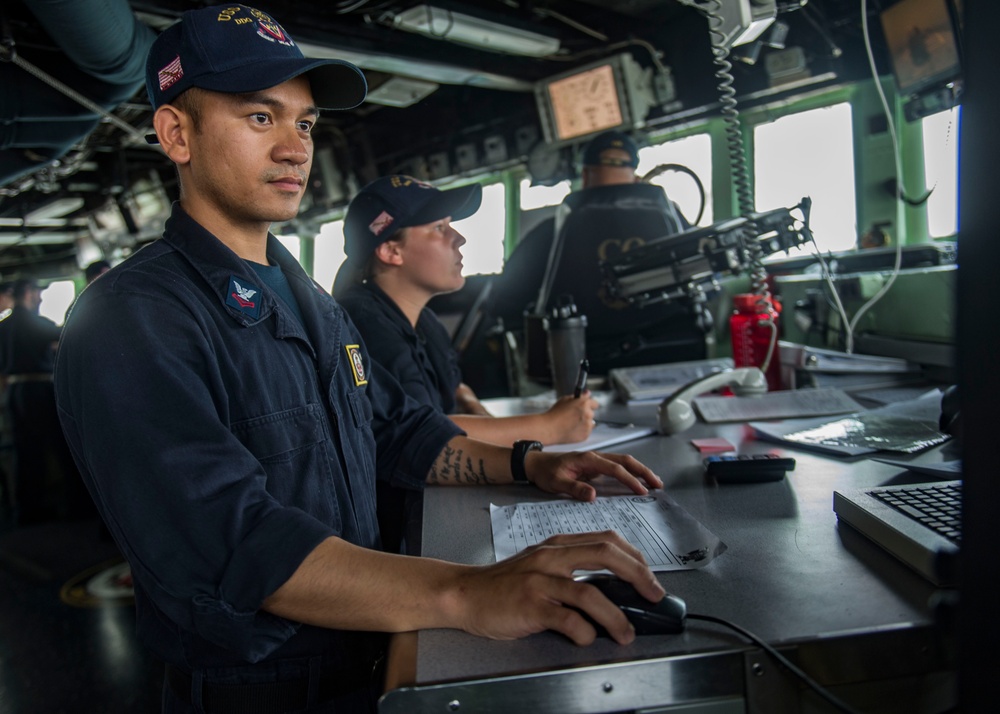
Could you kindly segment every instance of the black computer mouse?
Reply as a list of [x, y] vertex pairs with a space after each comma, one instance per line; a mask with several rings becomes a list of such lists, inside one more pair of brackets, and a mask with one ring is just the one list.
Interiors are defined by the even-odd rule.
[[[637, 592], [632, 584], [611, 574], [598, 573], [583, 576], [575, 580], [593, 585], [622, 610], [635, 629], [637, 635], [651, 635], [674, 634], [684, 631], [686, 616], [686, 602], [675, 595], [667, 594], [657, 603], [651, 602]], [[607, 631], [586, 614], [581, 612], [584, 616], [595, 628], [599, 636], [608, 636]]]

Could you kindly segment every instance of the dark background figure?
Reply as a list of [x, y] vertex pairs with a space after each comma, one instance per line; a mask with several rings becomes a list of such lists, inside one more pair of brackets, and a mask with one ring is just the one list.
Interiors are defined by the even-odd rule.
[[14, 306], [13, 293], [13, 283], [5, 283], [0, 286], [0, 320], [5, 319], [10, 313]]
[[107, 260], [101, 259], [88, 264], [84, 269], [85, 279], [88, 285], [103, 274], [111, 269], [110, 263]]
[[[12, 452], [13, 448], [9, 415], [0, 400], [0, 517], [5, 517], [13, 506], [12, 494], [14, 486]], [[0, 323], [11, 314], [14, 305], [13, 296], [13, 282], [0, 283]], [[4, 394], [6, 387], [5, 375], [0, 374], [0, 397]]]
[[39, 314], [42, 299], [40, 286], [33, 279], [20, 279], [13, 284], [14, 306], [9, 316], [0, 323], [0, 372], [3, 376], [6, 416], [9, 420], [14, 451], [14, 482], [10, 500], [16, 525], [26, 525], [47, 520], [86, 517], [94, 514], [91, 498], [86, 492], [65, 441], [57, 416], [52, 376], [60, 329], [55, 323]]
[[[531, 344], [544, 344], [544, 336], [537, 337], [542, 319], [558, 302], [568, 286], [576, 286], [571, 297], [587, 320], [587, 353], [593, 374], [603, 374], [616, 367], [704, 358], [704, 330], [697, 325], [690, 307], [679, 303], [664, 303], [640, 310], [605, 294], [599, 262], [648, 241], [685, 231], [691, 226], [661, 188], [642, 181], [636, 172], [639, 162], [637, 143], [626, 133], [611, 130], [592, 138], [582, 154], [581, 188], [567, 196], [554, 215], [540, 222], [527, 232], [509, 257], [491, 295], [491, 313], [527, 347], [527, 372], [541, 382], [549, 367], [539, 364]], [[538, 305], [542, 286], [551, 271], [546, 305]], [[562, 247], [552, 255], [557, 226], [561, 234]]]

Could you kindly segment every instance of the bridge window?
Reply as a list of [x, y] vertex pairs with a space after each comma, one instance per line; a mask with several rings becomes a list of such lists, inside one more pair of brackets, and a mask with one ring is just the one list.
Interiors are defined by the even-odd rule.
[[[703, 214], [696, 225], [707, 226], [713, 222], [712, 198], [712, 170], [711, 139], [708, 133], [701, 133], [639, 149], [640, 160], [637, 175], [643, 176], [664, 164], [678, 164], [691, 170], [698, 178], [703, 186], [705, 193]], [[680, 170], [665, 170], [649, 182], [663, 187], [670, 199], [675, 202], [687, 220], [693, 223], [697, 217], [702, 200], [696, 183], [691, 176]]]
[[344, 251], [344, 222], [342, 219], [321, 225], [321, 231], [314, 241], [314, 254], [313, 277], [317, 282], [327, 290], [331, 290], [336, 274], [346, 257]]
[[759, 211], [796, 206], [805, 195], [812, 198], [811, 227], [820, 251], [838, 251], [851, 249], [856, 245], [857, 229], [851, 107], [847, 102], [826, 107], [795, 113], [754, 128], [754, 166], [755, 208]]
[[520, 186], [520, 207], [522, 211], [527, 211], [554, 206], [558, 206], [571, 191], [571, 183], [568, 179], [551, 186], [538, 185], [532, 186], [529, 179], [522, 179]]
[[287, 235], [277, 235], [276, 238], [291, 254], [297, 261], [300, 260], [301, 254], [301, 241], [300, 236], [289, 234]]
[[551, 186], [537, 185], [532, 186], [530, 180], [526, 178], [521, 180], [519, 189], [521, 209], [518, 240], [522, 239], [537, 226], [555, 215], [557, 208], [572, 191], [571, 183], [568, 179]]
[[504, 240], [506, 224], [506, 191], [503, 183], [494, 183], [483, 186], [482, 204], [478, 211], [470, 217], [453, 223], [454, 228], [466, 238], [467, 242], [462, 249], [463, 257], [463, 275], [498, 273], [502, 270], [504, 259]]
[[[454, 222], [454, 226], [468, 241], [462, 249], [464, 260], [463, 275], [500, 272], [503, 264], [503, 243], [506, 218], [504, 184], [497, 183], [483, 186], [483, 200], [480, 208], [472, 217]], [[313, 278], [326, 289], [331, 289], [337, 272], [345, 259], [344, 246], [343, 219], [321, 225], [321, 230], [314, 243], [314, 257]], [[286, 245], [297, 256], [297, 251]]]
[[928, 116], [922, 119], [926, 187], [933, 190], [927, 202], [928, 231], [931, 238], [951, 237], [957, 232], [958, 172], [958, 133], [960, 107]]
[[64, 323], [67, 311], [75, 298], [75, 283], [71, 280], [60, 280], [49, 283], [41, 292], [41, 302], [38, 313], [59, 325]]

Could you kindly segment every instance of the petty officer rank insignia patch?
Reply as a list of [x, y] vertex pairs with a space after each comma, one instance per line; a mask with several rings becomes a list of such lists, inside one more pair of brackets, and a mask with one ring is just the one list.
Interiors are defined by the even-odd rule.
[[353, 376], [356, 386], [362, 386], [368, 383], [364, 364], [360, 347], [357, 343], [352, 345], [346, 345], [345, 348], [351, 365]]
[[256, 286], [239, 282], [235, 276], [231, 276], [227, 293], [226, 304], [235, 308], [253, 319], [257, 319], [260, 312], [260, 289]]

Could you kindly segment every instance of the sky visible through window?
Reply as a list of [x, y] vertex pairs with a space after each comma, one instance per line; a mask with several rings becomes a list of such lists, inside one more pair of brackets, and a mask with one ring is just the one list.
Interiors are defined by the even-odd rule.
[[950, 237], [958, 231], [958, 144], [960, 107], [922, 118], [926, 186], [928, 190], [933, 189], [927, 202], [928, 230], [931, 238]]
[[520, 184], [520, 207], [522, 211], [526, 211], [551, 206], [559, 205], [562, 201], [571, 191], [571, 184], [569, 180], [562, 181], [552, 186], [545, 186], [541, 185], [531, 186], [530, 179], [523, 179]]
[[314, 243], [314, 265], [313, 278], [329, 292], [332, 288], [335, 276], [346, 257], [344, 251], [344, 236], [343, 232], [344, 220], [338, 220], [323, 225]]
[[[818, 247], [823, 252], [848, 250], [856, 246], [857, 236], [851, 107], [846, 103], [792, 114], [754, 128], [754, 173], [755, 207], [757, 211], [794, 207], [806, 196], [812, 199], [810, 225]], [[807, 247], [804, 252], [811, 253], [812, 249]]]
[[39, 314], [53, 321], [58, 325], [64, 324], [67, 311], [75, 299], [75, 283], [71, 280], [59, 280], [48, 284], [41, 292], [41, 303], [39, 309]]
[[482, 204], [478, 211], [468, 218], [455, 222], [451, 225], [466, 238], [467, 242], [462, 249], [463, 259], [463, 276], [498, 273], [502, 270], [504, 258], [504, 241], [506, 222], [505, 197], [506, 191], [503, 183], [495, 183], [483, 186]]
[[[713, 222], [712, 193], [712, 171], [711, 138], [706, 132], [640, 149], [637, 174], [642, 177], [661, 164], [678, 164], [691, 170], [698, 178], [705, 192], [704, 208], [701, 219], [696, 225], [707, 226]], [[651, 179], [650, 183], [663, 187], [667, 195], [678, 207], [690, 223], [695, 224], [701, 202], [697, 184], [691, 176], [680, 170], [671, 169]]]

